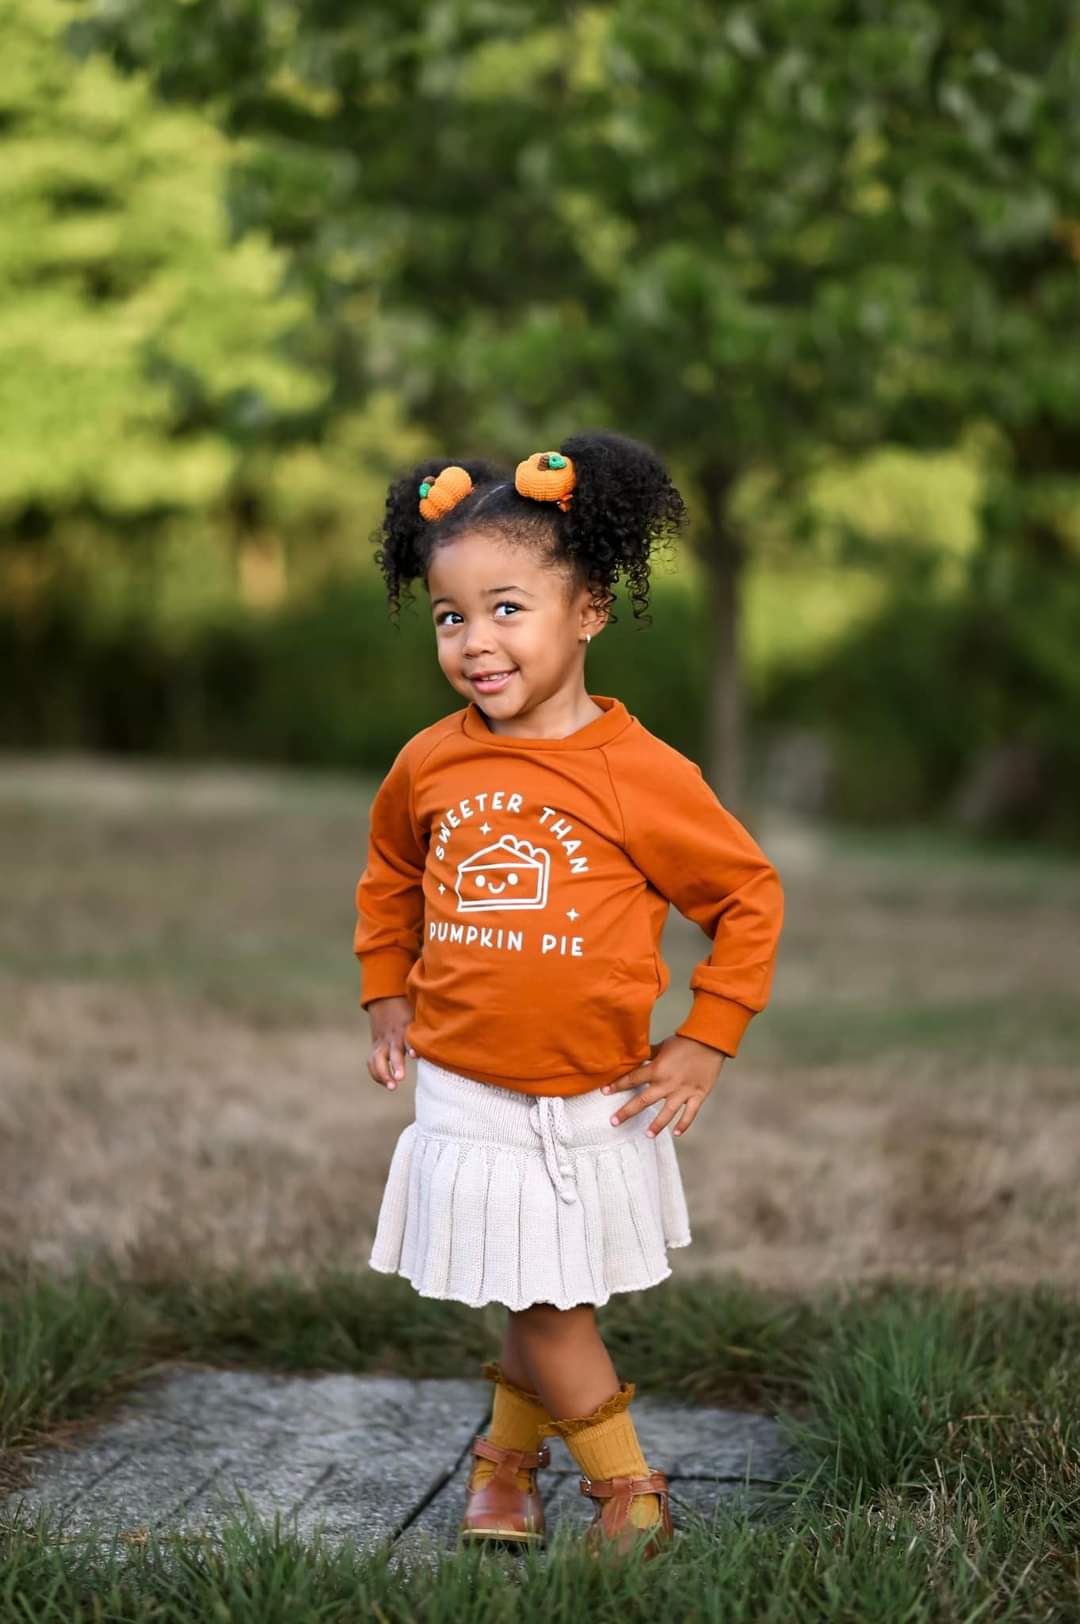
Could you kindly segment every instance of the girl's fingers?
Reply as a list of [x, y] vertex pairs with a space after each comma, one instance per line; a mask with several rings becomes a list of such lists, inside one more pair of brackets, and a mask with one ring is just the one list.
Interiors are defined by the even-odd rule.
[[702, 1102], [701, 1098], [691, 1098], [687, 1103], [682, 1117], [677, 1127], [673, 1129], [674, 1134], [679, 1135], [683, 1134], [691, 1124], [699, 1109]]
[[611, 1116], [610, 1120], [613, 1125], [619, 1125], [630, 1116], [643, 1108], [639, 1100], [635, 1099]]
[[[405, 1074], [405, 1057], [406, 1045], [402, 1037], [387, 1037], [379, 1040], [374, 1047], [368, 1061], [368, 1069], [375, 1081], [389, 1089], [394, 1089]], [[410, 1046], [407, 1051], [411, 1055], [416, 1055]]]
[[624, 1120], [653, 1104], [659, 1099], [664, 1097], [663, 1087], [655, 1084], [644, 1089], [610, 1118], [612, 1125], [618, 1125]]
[[376, 1044], [368, 1060], [368, 1068], [374, 1080], [382, 1086], [387, 1087], [392, 1087], [393, 1083], [388, 1071], [387, 1039]]
[[[638, 1087], [648, 1079], [644, 1076], [640, 1077], [634, 1075], [645, 1067], [652, 1065], [652, 1057], [624, 1076], [604, 1085], [600, 1091], [605, 1095]], [[660, 1045], [652, 1045], [653, 1057]]]
[[685, 1100], [669, 1100], [657, 1114], [646, 1131], [646, 1135], [650, 1137], [656, 1137], [672, 1120], [683, 1108]]

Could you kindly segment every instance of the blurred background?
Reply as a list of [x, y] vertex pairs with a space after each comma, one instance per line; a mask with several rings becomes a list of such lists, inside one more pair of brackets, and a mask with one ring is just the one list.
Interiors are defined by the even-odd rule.
[[[650, 441], [669, 465], [693, 516], [687, 540], [657, 560], [647, 625], [616, 586], [616, 623], [589, 653], [588, 680], [693, 759], [773, 855], [788, 887], [789, 919], [772, 1009], [751, 1030], [724, 1103], [681, 1147], [700, 1220], [684, 1267], [736, 1266], [773, 1280], [926, 1268], [1014, 1278], [1075, 1273], [1080, 864], [1080, 158], [1073, 7], [767, 0], [727, 6], [636, 0], [556, 8], [506, 1], [294, 6], [269, 0], [16, 0], [6, 9], [0, 183], [0, 822], [4, 872], [0, 1221], [14, 1251], [54, 1264], [102, 1246], [149, 1270], [222, 1262], [362, 1258], [390, 1148], [408, 1107], [370, 1085], [349, 940], [370, 795], [402, 741], [461, 702], [438, 671], [423, 595], [392, 624], [371, 544], [388, 481], [421, 455], [521, 457], [583, 427], [609, 426]], [[653, 1035], [674, 1029], [707, 942], [676, 917], [666, 940], [673, 978]]]

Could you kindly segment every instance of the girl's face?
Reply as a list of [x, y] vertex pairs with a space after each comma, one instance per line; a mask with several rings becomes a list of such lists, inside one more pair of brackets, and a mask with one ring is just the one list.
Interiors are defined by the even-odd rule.
[[548, 701], [547, 714], [584, 694], [583, 670], [586, 633], [596, 635], [604, 621], [589, 605], [589, 593], [583, 586], [571, 592], [567, 573], [540, 562], [532, 548], [514, 546], [490, 532], [467, 531], [436, 548], [427, 575], [439, 662], [452, 686], [500, 724], [533, 713]]

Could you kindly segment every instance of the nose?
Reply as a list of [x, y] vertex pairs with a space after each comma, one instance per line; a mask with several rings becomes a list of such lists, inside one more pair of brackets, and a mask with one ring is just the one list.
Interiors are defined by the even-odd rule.
[[467, 626], [463, 647], [463, 652], [466, 657], [472, 657], [490, 651], [494, 645], [489, 629], [485, 628], [484, 622]]

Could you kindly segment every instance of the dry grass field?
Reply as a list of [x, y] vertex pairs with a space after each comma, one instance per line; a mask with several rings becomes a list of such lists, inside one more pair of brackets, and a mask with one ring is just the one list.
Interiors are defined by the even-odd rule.
[[[254, 1277], [283, 1265], [303, 1273], [326, 1261], [363, 1267], [393, 1142], [411, 1116], [411, 1086], [389, 1095], [371, 1082], [351, 944], [354, 884], [363, 865], [369, 780], [272, 772], [7, 758], [0, 772], [0, 1251], [63, 1272], [74, 1259], [110, 1254], [136, 1279], [187, 1277], [241, 1265]], [[671, 1259], [677, 1276], [724, 1269], [781, 1288], [886, 1275], [992, 1283], [1075, 1282], [1080, 1270], [1080, 862], [916, 837], [854, 837], [770, 821], [755, 830], [786, 881], [787, 924], [771, 1009], [758, 1020], [680, 1149], [695, 1243]], [[665, 941], [673, 986], [654, 1014], [654, 1041], [673, 1031], [689, 1003], [688, 977], [707, 940], [673, 912]]]

